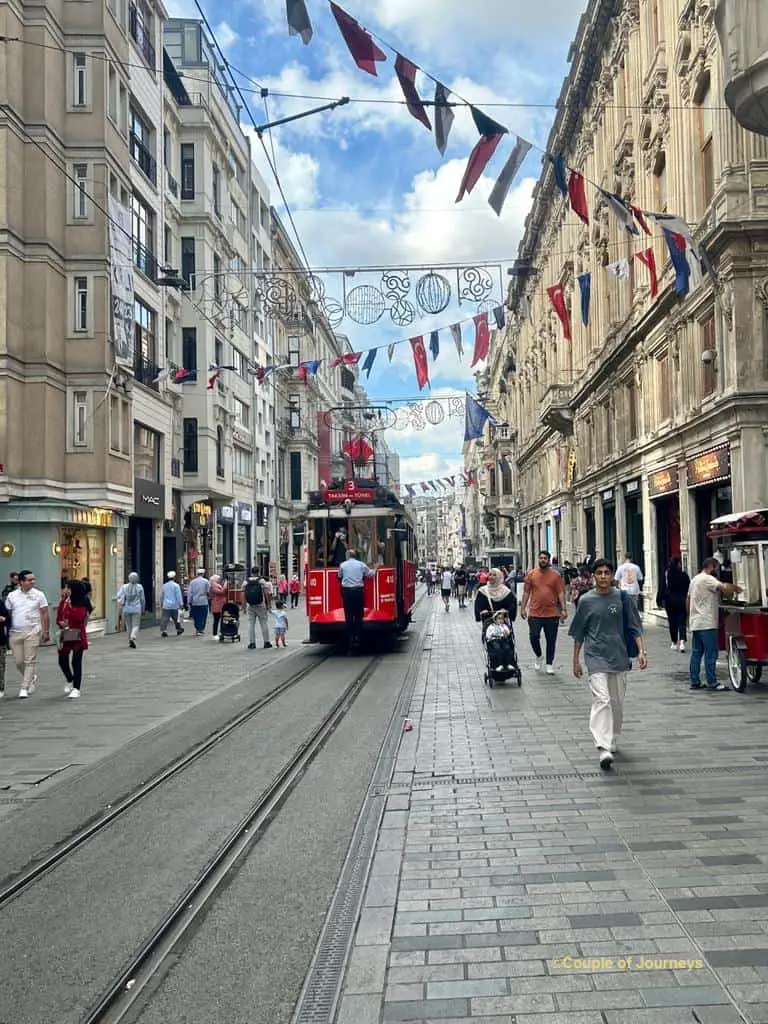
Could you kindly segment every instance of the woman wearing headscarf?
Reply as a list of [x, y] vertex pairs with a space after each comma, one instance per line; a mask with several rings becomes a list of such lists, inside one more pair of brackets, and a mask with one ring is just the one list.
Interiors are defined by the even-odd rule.
[[685, 652], [686, 632], [686, 600], [690, 584], [690, 576], [683, 571], [680, 558], [674, 555], [670, 560], [662, 581], [657, 599], [657, 604], [664, 607], [666, 611], [671, 642], [671, 649]]
[[71, 580], [67, 588], [68, 594], [61, 599], [57, 611], [56, 622], [59, 629], [59, 666], [66, 679], [65, 696], [79, 699], [82, 680], [82, 664], [84, 652], [88, 647], [86, 628], [90, 603], [84, 584], [78, 580]]
[[480, 587], [475, 598], [474, 611], [476, 621], [483, 623], [483, 632], [487, 623], [494, 613], [500, 610], [505, 610], [508, 614], [510, 622], [514, 622], [516, 618], [518, 605], [516, 596], [510, 588], [506, 586], [502, 572], [495, 568], [488, 571], [488, 581]]
[[140, 628], [141, 616], [146, 607], [145, 591], [139, 581], [139, 575], [135, 572], [130, 572], [128, 578], [128, 582], [120, 587], [117, 594], [118, 609], [122, 616], [129, 638], [129, 644], [130, 648], [136, 649], [136, 641]]
[[218, 635], [219, 623], [222, 615], [223, 607], [227, 600], [227, 589], [222, 583], [220, 575], [213, 575], [210, 579], [210, 606], [213, 624], [212, 629], [212, 634], [215, 639]]

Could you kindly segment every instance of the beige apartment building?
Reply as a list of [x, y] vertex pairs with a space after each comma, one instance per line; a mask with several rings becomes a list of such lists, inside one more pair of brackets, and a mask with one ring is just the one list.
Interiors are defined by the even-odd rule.
[[[724, 65], [710, 0], [590, 0], [580, 23], [547, 148], [585, 175], [590, 224], [582, 223], [556, 185], [551, 161], [544, 161], [508, 295], [509, 322], [492, 366], [487, 396], [507, 435], [488, 433], [482, 460], [494, 461], [509, 451], [516, 468], [514, 495], [503, 500], [516, 516], [516, 539], [525, 567], [533, 564], [539, 547], [574, 562], [591, 553], [620, 559], [629, 550], [646, 571], [646, 599], [654, 597], [660, 572], [672, 554], [681, 555], [690, 572], [712, 549], [706, 525], [717, 514], [766, 506], [768, 493], [768, 139], [741, 129], [723, 101]], [[715, 273], [692, 279], [686, 296], [678, 296], [667, 247], [658, 227], [636, 238], [625, 231], [596, 186], [645, 210], [680, 215], [707, 250]], [[566, 341], [545, 289], [562, 284], [572, 327], [572, 342]], [[652, 245], [660, 279], [658, 297], [651, 298], [648, 270], [634, 255]], [[577, 278], [591, 273], [590, 326], [582, 324]], [[629, 272], [620, 280], [604, 268], [625, 258]]]

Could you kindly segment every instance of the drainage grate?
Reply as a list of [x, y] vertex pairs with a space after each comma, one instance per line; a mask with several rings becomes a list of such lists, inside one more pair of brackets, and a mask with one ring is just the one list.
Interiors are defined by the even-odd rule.
[[[702, 775], [702, 769], [683, 768], [655, 769], [644, 768], [635, 774], [629, 767], [623, 768], [614, 761], [614, 769], [610, 775], [602, 771], [508, 774], [498, 774], [471, 776], [456, 776], [446, 775], [414, 780], [412, 786], [414, 790], [444, 785], [489, 785], [506, 782], [523, 783], [536, 783], [542, 781], [608, 779], [615, 777], [638, 784], [651, 777], [689, 777]], [[737, 775], [766, 774], [766, 766], [729, 766], [707, 766], [706, 771], [708, 778], [718, 774], [725, 775]]]

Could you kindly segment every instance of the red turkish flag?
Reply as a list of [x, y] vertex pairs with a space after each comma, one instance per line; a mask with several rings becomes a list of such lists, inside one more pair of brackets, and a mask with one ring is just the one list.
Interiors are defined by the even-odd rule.
[[477, 315], [473, 318], [475, 326], [475, 343], [473, 357], [470, 367], [471, 369], [478, 362], [485, 359], [488, 355], [490, 346], [490, 334], [488, 322], [488, 313], [482, 313]]
[[330, 7], [346, 44], [358, 67], [372, 75], [377, 76], [376, 62], [386, 61], [386, 54], [381, 51], [367, 31], [360, 26], [358, 22], [332, 1]]
[[410, 344], [412, 349], [418, 385], [420, 390], [429, 385], [429, 377], [427, 356], [423, 336], [419, 336], [410, 339]]
[[490, 136], [483, 136], [477, 143], [470, 156], [456, 201], [457, 203], [461, 201], [466, 193], [470, 193], [477, 183], [503, 137], [503, 133]]
[[646, 250], [639, 252], [635, 256], [648, 268], [650, 275], [650, 283], [651, 297], [654, 298], [658, 295], [658, 277], [654, 251], [651, 247]]
[[568, 187], [570, 201], [572, 208], [577, 215], [585, 224], [589, 224], [589, 216], [583, 176], [579, 172], [573, 171], [570, 176]]
[[364, 435], [360, 434], [342, 446], [342, 450], [346, 454], [356, 463], [367, 463], [375, 454], [374, 450], [368, 443]]
[[564, 287], [560, 284], [546, 289], [551, 303], [562, 325], [565, 340], [570, 341], [572, 340], [571, 328], [570, 321], [565, 302]]

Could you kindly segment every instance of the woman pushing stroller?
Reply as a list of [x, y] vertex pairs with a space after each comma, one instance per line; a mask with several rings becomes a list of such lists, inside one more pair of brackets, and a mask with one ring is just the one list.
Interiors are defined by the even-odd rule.
[[515, 593], [505, 584], [502, 572], [496, 568], [489, 571], [487, 582], [477, 592], [474, 606], [475, 620], [482, 624], [482, 640], [485, 644], [488, 657], [488, 669], [490, 673], [513, 674], [520, 676], [514, 646], [514, 637], [511, 624], [516, 620], [518, 604]]

